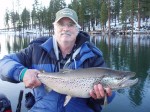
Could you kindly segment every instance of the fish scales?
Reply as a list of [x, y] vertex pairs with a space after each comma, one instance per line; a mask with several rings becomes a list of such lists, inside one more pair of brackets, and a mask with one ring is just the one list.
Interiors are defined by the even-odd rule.
[[44, 84], [52, 89], [57, 92], [62, 94], [66, 94], [66, 93], [71, 96], [78, 97], [86, 98], [90, 97], [89, 95], [89, 91], [92, 90], [93, 87], [95, 82], [100, 79], [96, 78], [98, 79], [92, 78], [86, 79], [86, 80], [83, 78], [69, 79], [68, 77], [67, 79], [63, 78], [54, 78], [45, 76], [41, 76], [43, 77], [39, 78], [43, 84]]
[[125, 87], [129, 87], [137, 83], [138, 79], [129, 79], [135, 76], [135, 74], [134, 72], [126, 71], [122, 71], [109, 69], [107, 68], [94, 67], [92, 68], [88, 68], [73, 70], [61, 70], [60, 72], [50, 73], [42, 73], [38, 75], [39, 80], [47, 87], [59, 93], [69, 95], [75, 97], [87, 98], [90, 97], [89, 93], [93, 88], [94, 85], [99, 83], [103, 85], [105, 89], [105, 87], [109, 87], [114, 90], [116, 89], [120, 89]]

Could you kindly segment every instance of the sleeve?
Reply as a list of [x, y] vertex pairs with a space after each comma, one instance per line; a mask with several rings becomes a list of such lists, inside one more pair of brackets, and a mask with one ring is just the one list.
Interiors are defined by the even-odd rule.
[[28, 47], [17, 53], [7, 55], [3, 57], [0, 61], [0, 76], [2, 80], [11, 82], [15, 83], [19, 83], [20, 81], [20, 75], [21, 71], [25, 68], [29, 68], [31, 64], [32, 48], [33, 47], [29, 46]]

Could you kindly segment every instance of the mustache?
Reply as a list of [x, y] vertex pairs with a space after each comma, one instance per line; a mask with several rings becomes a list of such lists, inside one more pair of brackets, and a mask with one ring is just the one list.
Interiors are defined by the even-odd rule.
[[64, 32], [60, 34], [63, 35], [67, 35], [71, 36], [71, 33], [69, 32]]

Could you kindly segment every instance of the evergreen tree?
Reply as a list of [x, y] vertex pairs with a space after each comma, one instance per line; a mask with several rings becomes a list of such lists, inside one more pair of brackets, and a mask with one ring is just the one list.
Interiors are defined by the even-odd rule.
[[36, 16], [36, 11], [34, 5], [31, 13], [32, 25], [33, 28], [36, 28], [37, 19]]
[[116, 25], [117, 20], [116, 22], [117, 19], [119, 23], [119, 19], [120, 9], [120, 0], [114, 0], [114, 11], [115, 23], [115, 27]]
[[[134, 26], [133, 24], [136, 18], [138, 19], [139, 27], [140, 29], [140, 23], [141, 19], [142, 19], [148, 23], [148, 20], [150, 16], [150, 6], [149, 8], [150, 3], [149, 0], [71, 0], [71, 3], [67, 7], [71, 8], [76, 11], [79, 19], [79, 21], [78, 21], [82, 28], [82, 30], [88, 31], [93, 30], [95, 30], [95, 26], [99, 24], [100, 23], [103, 29], [106, 25], [107, 22], [110, 23], [110, 19], [115, 19], [115, 24], [117, 20], [121, 20], [122, 24], [126, 29], [126, 25], [131, 23], [133, 27]], [[48, 8], [44, 7], [40, 4], [39, 4], [38, 0], [34, 0], [33, 8], [31, 12], [24, 9], [21, 14], [21, 17], [19, 14], [21, 10], [19, 10], [20, 5], [19, 7], [18, 5], [18, 12], [13, 10], [10, 15], [6, 9], [5, 18], [5, 25], [8, 29], [9, 27], [9, 23], [11, 22], [15, 30], [21, 22], [20, 18], [20, 16], [22, 20], [22, 24], [24, 28], [27, 28], [29, 24], [30, 23], [26, 21], [30, 20], [30, 16], [29, 18], [30, 12], [31, 14], [31, 19], [32, 27], [41, 29], [45, 28], [50, 30], [48, 31], [53, 31], [53, 26], [52, 24], [55, 20], [55, 15], [57, 11], [65, 7], [66, 7], [66, 5], [65, 0], [50, 0], [49, 6]], [[17, 0], [17, 4], [19, 5], [19, 0]], [[28, 16], [28, 20], [25, 19], [27, 19], [27, 14]]]
[[8, 10], [6, 10], [5, 17], [5, 25], [8, 30], [9, 30], [9, 21], [10, 19]]
[[149, 17], [150, 17], [150, 1], [148, 0], [140, 0], [141, 7], [141, 11], [142, 17], [143, 19]]
[[16, 12], [12, 11], [10, 14], [11, 18], [11, 22], [13, 26], [15, 32], [16, 30], [17, 26], [16, 28], [17, 25], [17, 22], [19, 22], [19, 14]]
[[29, 28], [30, 17], [30, 13], [25, 7], [21, 15], [22, 25], [23, 23], [23, 29], [26, 28], [26, 29]]
[[[52, 28], [53, 30], [53, 25], [52, 24], [55, 20], [55, 15], [57, 11], [67, 6], [66, 5], [66, 4], [64, 0], [51, 0], [47, 11], [47, 17], [46, 21], [48, 22], [45, 22], [49, 25], [47, 26], [49, 29], [50, 32], [51, 30]], [[53, 31], [52, 32], [53, 34]]]
[[100, 22], [103, 29], [104, 32], [104, 28], [106, 25], [106, 23], [108, 19], [108, 13], [106, 1], [103, 1], [101, 7], [100, 18]]
[[42, 18], [42, 22], [43, 28], [46, 28], [47, 30], [48, 26], [47, 22], [48, 20], [47, 21], [48, 17], [48, 10], [44, 7], [43, 11], [42, 12], [42, 16], [41, 14]]
[[123, 28], [126, 29], [127, 20], [129, 17], [131, 10], [131, 1], [130, 0], [126, 0], [122, 2], [124, 3], [123, 4], [121, 16], [121, 20], [123, 24]]

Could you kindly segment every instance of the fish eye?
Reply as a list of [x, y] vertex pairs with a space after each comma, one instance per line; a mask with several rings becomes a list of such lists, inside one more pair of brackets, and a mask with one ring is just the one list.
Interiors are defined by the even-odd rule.
[[124, 79], [122, 77], [118, 77], [117, 80], [119, 80]]

